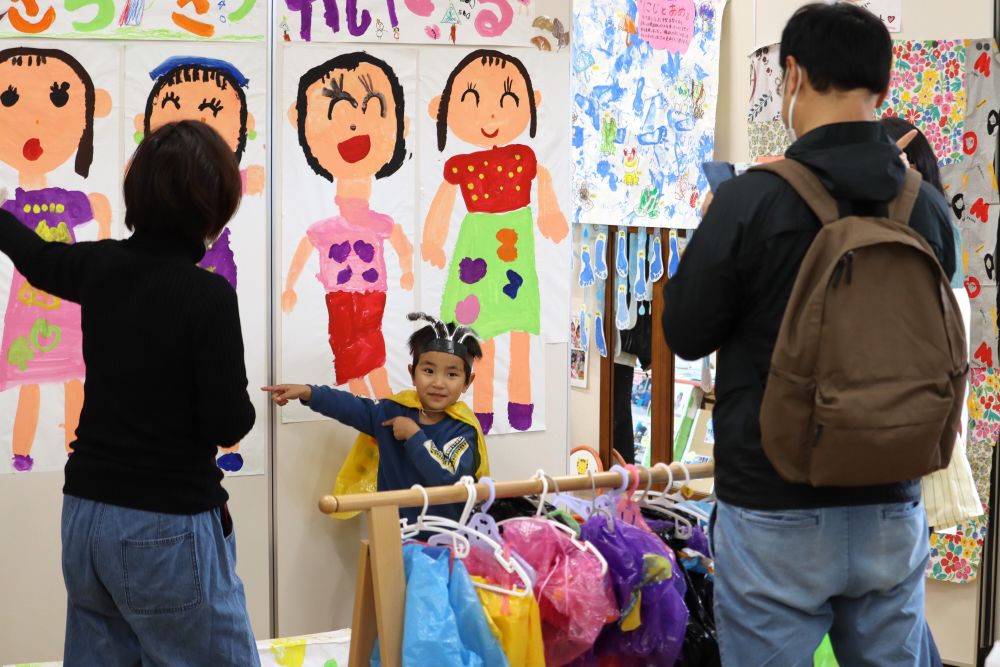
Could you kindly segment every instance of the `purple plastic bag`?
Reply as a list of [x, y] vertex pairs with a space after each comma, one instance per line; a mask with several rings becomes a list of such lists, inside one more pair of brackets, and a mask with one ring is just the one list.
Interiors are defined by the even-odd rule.
[[[609, 574], [621, 615], [619, 622], [605, 626], [595, 645], [595, 655], [605, 657], [636, 658], [622, 663], [669, 667], [675, 664], [681, 651], [688, 619], [688, 611], [684, 602], [686, 585], [673, 553], [658, 536], [615, 519], [610, 529], [607, 517], [595, 516], [582, 525], [581, 536], [595, 546], [607, 561]], [[640, 623], [633, 627], [637, 605]]]

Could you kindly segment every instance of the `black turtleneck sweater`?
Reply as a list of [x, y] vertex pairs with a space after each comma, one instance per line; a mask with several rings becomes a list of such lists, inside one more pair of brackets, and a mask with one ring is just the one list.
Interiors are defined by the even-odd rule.
[[172, 239], [138, 233], [126, 241], [83, 242], [72, 245], [44, 241], [7, 212], [0, 211], [0, 248], [34, 287], [82, 305], [83, 357], [86, 364], [85, 398], [73, 450], [65, 469], [64, 494], [130, 508], [176, 514], [193, 514], [222, 506], [229, 497], [221, 484], [223, 475], [215, 463], [216, 447], [236, 444], [251, 430], [255, 416], [248, 392], [236, 293], [224, 278], [197, 267], [205, 248]]

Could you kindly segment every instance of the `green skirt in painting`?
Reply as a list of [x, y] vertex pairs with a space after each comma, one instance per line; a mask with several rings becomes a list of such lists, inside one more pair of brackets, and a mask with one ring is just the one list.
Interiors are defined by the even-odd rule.
[[449, 269], [441, 307], [441, 316], [444, 321], [470, 326], [485, 340], [504, 333], [515, 331], [540, 334], [540, 299], [534, 247], [534, 223], [531, 209], [526, 207], [509, 213], [468, 213], [462, 223]]

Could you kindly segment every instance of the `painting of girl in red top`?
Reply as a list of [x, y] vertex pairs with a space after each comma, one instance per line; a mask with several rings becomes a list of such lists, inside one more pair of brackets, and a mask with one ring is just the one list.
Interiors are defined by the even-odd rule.
[[[95, 88], [92, 78], [79, 61], [65, 51], [24, 47], [0, 50], [0, 161], [18, 170], [18, 185], [12, 198], [0, 204], [41, 237], [70, 244], [76, 241], [77, 227], [93, 221], [98, 224], [98, 238], [110, 238], [111, 207], [105, 195], [82, 193], [48, 185], [49, 175], [73, 159], [74, 170], [80, 177], [88, 178], [94, 152], [94, 118], [110, 115], [112, 103], [107, 91]], [[64, 424], [66, 451], [70, 451], [83, 402], [84, 367], [80, 307], [32, 287], [21, 274], [14, 270], [5, 316], [0, 359], [0, 392], [16, 387], [20, 388], [13, 428], [13, 469], [20, 472], [31, 470], [35, 462], [31, 454], [38, 423], [41, 398], [39, 383], [62, 382], [65, 403]]]
[[369, 396], [368, 383], [377, 399], [393, 395], [385, 367], [386, 353], [382, 324], [388, 287], [384, 249], [386, 240], [395, 248], [402, 269], [401, 288], [413, 289], [412, 247], [401, 226], [387, 215], [373, 211], [369, 205], [374, 180], [395, 174], [406, 158], [405, 138], [407, 133], [403, 88], [389, 64], [364, 52], [343, 53], [309, 70], [300, 78], [296, 102], [289, 111], [289, 119], [298, 131], [299, 144], [312, 171], [335, 184], [338, 215], [313, 223], [297, 247], [286, 278], [282, 299], [283, 312], [290, 313], [297, 303], [295, 285], [310, 255], [319, 253], [319, 279], [325, 288], [329, 322], [329, 344], [333, 353], [336, 384], [347, 384], [353, 394]]
[[454, 156], [446, 161], [443, 177], [425, 221], [422, 246], [424, 260], [441, 269], [445, 266], [444, 246], [458, 191], [462, 195], [467, 213], [461, 225], [449, 267], [441, 307], [441, 319], [473, 327], [484, 339], [483, 358], [478, 367], [473, 403], [485, 433], [491, 429], [494, 413], [493, 381], [495, 358], [495, 337], [510, 331], [511, 361], [508, 378], [508, 420], [512, 428], [523, 431], [531, 428], [534, 406], [531, 395], [530, 356], [531, 335], [540, 335], [540, 295], [535, 253], [535, 221], [531, 206], [533, 185], [537, 180], [538, 231], [557, 244], [567, 236], [568, 224], [558, 205], [550, 175], [529, 146], [515, 142], [526, 132], [533, 139], [537, 131], [537, 111], [542, 93], [534, 89], [527, 69], [519, 59], [495, 50], [476, 50], [464, 58], [450, 74], [442, 94], [431, 101], [428, 113], [437, 121], [437, 145], [443, 153], [450, 132], [459, 139], [483, 150]]

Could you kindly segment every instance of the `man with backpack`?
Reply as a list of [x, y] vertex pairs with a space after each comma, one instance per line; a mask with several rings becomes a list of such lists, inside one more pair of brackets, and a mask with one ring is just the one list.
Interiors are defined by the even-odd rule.
[[920, 500], [920, 476], [947, 465], [959, 419], [967, 367], [964, 333], [948, 283], [956, 263], [949, 208], [943, 197], [903, 164], [897, 148], [874, 117], [888, 90], [892, 53], [890, 35], [877, 17], [849, 3], [816, 4], [799, 8], [784, 29], [780, 50], [784, 79], [783, 120], [793, 142], [784, 161], [752, 170], [720, 185], [665, 292], [664, 333], [674, 354], [694, 360], [718, 350], [717, 402], [714, 411], [717, 507], [712, 529], [717, 568], [715, 608], [721, 656], [726, 665], [811, 665], [813, 652], [828, 632], [841, 665], [931, 665], [934, 646], [924, 618], [924, 571], [928, 557], [928, 528]]

